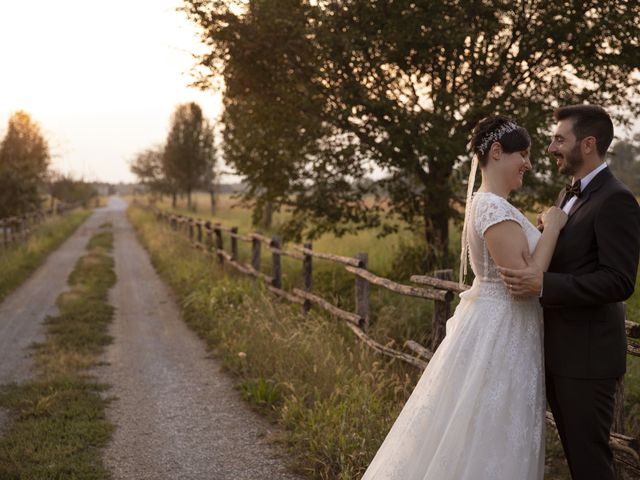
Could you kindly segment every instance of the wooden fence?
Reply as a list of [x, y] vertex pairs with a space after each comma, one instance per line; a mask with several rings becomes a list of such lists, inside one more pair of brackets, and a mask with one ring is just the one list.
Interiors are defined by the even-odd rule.
[[[229, 228], [191, 217], [154, 209], [156, 218], [167, 225], [175, 232], [187, 235], [194, 247], [218, 258], [220, 265], [228, 265], [239, 271], [263, 282], [270, 291], [281, 298], [301, 305], [305, 312], [316, 306], [345, 321], [347, 325], [361, 341], [379, 353], [400, 360], [423, 370], [445, 335], [446, 321], [451, 315], [451, 305], [456, 295], [470, 288], [452, 281], [452, 270], [437, 270], [433, 276], [412, 275], [410, 281], [421, 286], [405, 285], [376, 275], [367, 269], [368, 258], [366, 253], [360, 253], [353, 257], [349, 257], [314, 251], [309, 242], [289, 250], [283, 248], [280, 237], [276, 236], [268, 238], [259, 233], [240, 234], [237, 227]], [[401, 295], [421, 298], [434, 301], [432, 324], [432, 336], [428, 345], [424, 346], [412, 340], [405, 341], [404, 347], [409, 351], [401, 351], [382, 345], [367, 334], [369, 323], [369, 295], [370, 285], [376, 285]], [[312, 287], [313, 258], [329, 261], [340, 264], [355, 277], [355, 313], [343, 310], [313, 292]], [[640, 451], [638, 439], [622, 434], [624, 425], [623, 408], [623, 386], [622, 381], [617, 392], [614, 430], [609, 439], [619, 468], [624, 467], [624, 473], [620, 472], [618, 478], [627, 478], [626, 473], [640, 479]], [[303, 288], [294, 288], [290, 291], [283, 290], [281, 259], [284, 255], [302, 262]], [[640, 324], [626, 320], [625, 325], [628, 338], [627, 354], [640, 357]], [[240, 263], [238, 241], [251, 243], [251, 264]], [[260, 271], [262, 250], [264, 245], [271, 254], [271, 276]], [[546, 413], [548, 424], [556, 428], [551, 412]], [[229, 239], [227, 252], [225, 238]]]
[[25, 241], [28, 236], [32, 233], [37, 226], [44, 222], [47, 217], [65, 213], [76, 208], [80, 204], [61, 204], [54, 210], [40, 210], [32, 212], [19, 216], [6, 217], [0, 219], [0, 244], [2, 249], [6, 249], [15, 244]]

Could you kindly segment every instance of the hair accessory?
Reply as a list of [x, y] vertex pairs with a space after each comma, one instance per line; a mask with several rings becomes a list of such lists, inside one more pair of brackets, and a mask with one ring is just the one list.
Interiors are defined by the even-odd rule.
[[467, 273], [468, 257], [468, 252], [469, 248], [468, 243], [468, 233], [470, 217], [470, 208], [472, 200], [474, 184], [479, 161], [477, 155], [474, 155], [472, 159], [470, 173], [467, 187], [467, 191], [465, 209], [465, 215], [463, 223], [463, 229], [461, 237], [461, 252], [459, 278], [459, 285], [462, 286]]
[[480, 155], [484, 155], [489, 147], [495, 142], [498, 141], [506, 134], [516, 130], [519, 126], [515, 123], [510, 121], [505, 123], [494, 131], [490, 132], [482, 141], [478, 147], [477, 146]]

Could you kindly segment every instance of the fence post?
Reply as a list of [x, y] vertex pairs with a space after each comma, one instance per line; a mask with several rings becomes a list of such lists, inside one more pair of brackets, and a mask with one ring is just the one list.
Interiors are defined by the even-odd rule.
[[261, 266], [261, 240], [252, 236], [252, 257], [251, 264], [255, 271], [259, 271]]
[[[310, 293], [312, 289], [312, 255], [305, 253], [303, 263], [303, 285], [304, 291]], [[305, 298], [303, 305], [303, 310], [305, 314], [311, 309], [311, 302]], [[312, 249], [312, 243], [304, 243], [304, 248], [310, 250]]]
[[206, 239], [206, 251], [209, 252], [212, 250], [213, 246], [212, 229], [211, 223], [212, 222], [208, 221], [205, 223]]
[[[451, 301], [434, 301], [434, 306], [432, 326], [432, 335], [431, 350], [435, 351], [445, 336], [446, 332], [446, 324], [451, 312]], [[451, 269], [446, 269], [444, 270], [434, 270], [433, 277], [444, 280], [453, 280], [453, 273]]]
[[[232, 260], [234, 261], [238, 261], [238, 238], [233, 235], [231, 237], [231, 252]], [[238, 232], [238, 227], [233, 227], [232, 226], [231, 231], [232, 234], [237, 234]]]
[[190, 242], [193, 243], [194, 241], [194, 219], [190, 217], [188, 219], [188, 231]]
[[[281, 254], [272, 251], [272, 285], [280, 290], [282, 287]], [[271, 246], [277, 249], [281, 249], [281, 241], [280, 236], [274, 235], [271, 242]]]
[[[219, 250], [223, 250], [223, 240], [222, 236], [221, 225], [220, 223], [216, 223], [214, 227], [214, 230], [216, 238], [216, 248]], [[224, 264], [224, 259], [223, 254], [219, 253], [217, 254], [220, 265]]]
[[196, 224], [197, 240], [198, 244], [202, 244], [203, 240], [202, 231], [202, 221], [198, 220], [197, 219]]
[[[369, 328], [369, 292], [370, 288], [369, 283], [366, 279], [356, 276], [355, 281], [356, 308], [356, 312], [361, 318], [361, 328], [365, 331]], [[359, 253], [354, 257], [359, 260], [360, 268], [364, 269], [368, 268], [368, 253]]]

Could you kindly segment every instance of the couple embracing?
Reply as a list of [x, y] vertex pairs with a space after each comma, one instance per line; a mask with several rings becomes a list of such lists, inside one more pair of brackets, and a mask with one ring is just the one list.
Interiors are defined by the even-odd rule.
[[[540, 217], [536, 227], [507, 200], [510, 192], [522, 186], [524, 172], [531, 170], [529, 133], [507, 117], [490, 117], [479, 122], [470, 141], [474, 154], [463, 233], [462, 264], [466, 270], [467, 251], [475, 278], [447, 323], [446, 336], [422, 375], [413, 392], [364, 475], [363, 480], [541, 480], [544, 474], [545, 410], [547, 400], [556, 423], [573, 480], [614, 480], [613, 458], [608, 439], [613, 418], [615, 386], [626, 370], [626, 341], [623, 302], [634, 292], [640, 249], [640, 208], [633, 194], [609, 171], [604, 158], [613, 138], [613, 124], [608, 114], [599, 106], [575, 104], [555, 111], [557, 125], [547, 152], [556, 159], [559, 172], [573, 180], [559, 195], [557, 204]], [[472, 196], [475, 168], [479, 165], [483, 183]]]

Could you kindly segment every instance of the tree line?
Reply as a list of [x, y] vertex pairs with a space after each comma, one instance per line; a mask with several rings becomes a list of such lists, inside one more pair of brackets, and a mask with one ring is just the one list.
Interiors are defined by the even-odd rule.
[[194, 102], [178, 105], [172, 115], [169, 131], [164, 144], [150, 147], [136, 154], [131, 164], [131, 170], [152, 193], [162, 195], [167, 194], [172, 196], [172, 203], [175, 208], [178, 194], [186, 194], [189, 208], [193, 208], [192, 194], [195, 190], [204, 189], [210, 193], [211, 212], [215, 212], [215, 194], [214, 190], [215, 166], [214, 129], [204, 116], [201, 107]]
[[55, 201], [70, 203], [87, 200], [97, 193], [88, 183], [51, 170], [51, 155], [48, 142], [37, 124], [26, 111], [18, 111], [10, 116], [6, 132], [0, 144], [0, 218], [20, 215], [38, 210], [48, 206], [45, 201], [48, 194], [52, 208]]
[[222, 151], [226, 162], [248, 183], [243, 199], [254, 206], [254, 222], [273, 209], [292, 213], [283, 228], [289, 238], [312, 238], [328, 231], [338, 234], [375, 226], [384, 234], [406, 226], [421, 235], [428, 245], [427, 267], [450, 264], [449, 221], [461, 218], [470, 160], [467, 144], [472, 127], [482, 118], [494, 114], [508, 114], [528, 129], [532, 136], [534, 172], [514, 201], [522, 206], [536, 201], [550, 203], [562, 182], [546, 152], [554, 107], [588, 101], [616, 110], [618, 123], [626, 123], [640, 112], [640, 83], [637, 79], [640, 50], [640, 3], [634, 0], [618, 0], [537, 2], [485, 0], [448, 0], [437, 2], [406, 0], [250, 0], [242, 3], [223, 0], [183, 0], [182, 11], [200, 28], [202, 41], [207, 47], [194, 68], [197, 87], [222, 90], [224, 106]]

